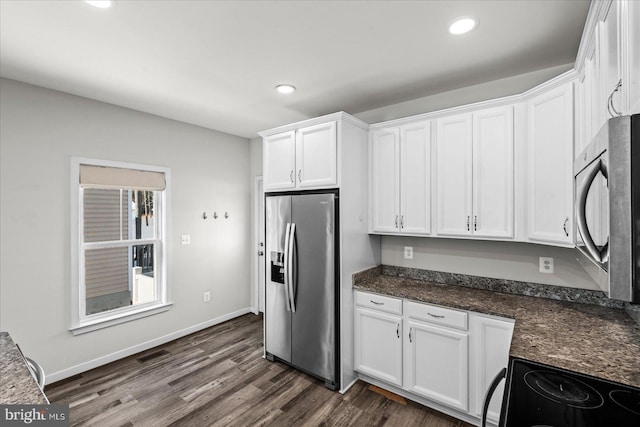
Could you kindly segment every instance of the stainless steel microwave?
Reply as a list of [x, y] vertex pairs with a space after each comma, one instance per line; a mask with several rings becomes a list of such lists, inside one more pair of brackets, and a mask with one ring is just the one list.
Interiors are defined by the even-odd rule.
[[640, 114], [610, 119], [601, 129], [596, 136], [574, 162], [575, 190], [575, 202], [576, 246], [582, 255], [582, 264], [590, 275], [610, 298], [623, 301], [640, 302]]

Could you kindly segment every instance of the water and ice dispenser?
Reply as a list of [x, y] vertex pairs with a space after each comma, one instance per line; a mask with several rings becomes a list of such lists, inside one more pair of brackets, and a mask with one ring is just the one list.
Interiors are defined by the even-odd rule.
[[271, 278], [272, 282], [284, 284], [284, 253], [272, 251], [270, 254]]

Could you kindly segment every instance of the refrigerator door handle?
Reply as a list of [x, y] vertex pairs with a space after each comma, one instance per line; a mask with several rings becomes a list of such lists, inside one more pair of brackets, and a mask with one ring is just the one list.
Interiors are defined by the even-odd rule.
[[290, 264], [289, 260], [290, 250], [289, 245], [291, 229], [291, 223], [287, 223], [286, 228], [285, 234], [284, 255], [284, 283], [283, 285], [285, 290], [286, 306], [287, 311], [291, 311], [290, 305], [289, 286], [289, 278]]
[[294, 269], [295, 235], [296, 223], [291, 223], [289, 237], [288, 246], [289, 250], [288, 253], [288, 293], [291, 310], [294, 314], [296, 310], [295, 303], [295, 296]]

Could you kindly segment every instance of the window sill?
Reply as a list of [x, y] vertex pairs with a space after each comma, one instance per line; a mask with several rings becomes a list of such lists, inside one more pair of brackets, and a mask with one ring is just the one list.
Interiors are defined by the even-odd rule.
[[74, 335], [78, 335], [109, 327], [141, 318], [157, 314], [168, 311], [172, 307], [173, 303], [160, 303], [152, 306], [142, 307], [137, 310], [129, 310], [125, 313], [120, 313], [107, 317], [80, 323], [71, 326], [69, 329]]

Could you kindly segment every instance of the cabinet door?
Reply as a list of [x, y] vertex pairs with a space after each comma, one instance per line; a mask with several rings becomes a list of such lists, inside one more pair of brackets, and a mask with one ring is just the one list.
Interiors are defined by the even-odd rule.
[[513, 202], [513, 183], [514, 179], [513, 168], [513, 108], [509, 106], [480, 111], [474, 114], [473, 151], [473, 206], [472, 233], [476, 236], [509, 238], [513, 237], [514, 207]]
[[626, 13], [620, 15], [625, 17], [626, 29], [623, 34], [624, 45], [627, 47], [623, 51], [623, 65], [625, 73], [623, 83], [623, 87], [626, 97], [626, 103], [629, 108], [629, 114], [640, 114], [640, 2], [636, 1], [628, 1], [623, 6], [627, 8]]
[[302, 188], [335, 186], [337, 183], [337, 148], [336, 121], [328, 123], [302, 128], [297, 131], [296, 138], [296, 162], [297, 170], [296, 175], [297, 183], [297, 187]]
[[401, 218], [400, 224], [402, 232], [414, 234], [429, 234], [431, 230], [431, 217], [430, 213], [431, 205], [431, 155], [430, 132], [430, 122], [425, 121], [401, 127], [400, 133], [400, 144], [401, 162], [400, 168], [401, 178], [400, 192]]
[[574, 103], [575, 113], [574, 111], [575, 123], [574, 150], [574, 158], [578, 158], [581, 153], [589, 142], [590, 129], [590, 125], [587, 121], [587, 113], [588, 109], [587, 96], [589, 95], [587, 89], [587, 83], [584, 76], [582, 76], [576, 80], [574, 92]]
[[437, 205], [436, 232], [440, 235], [465, 236], [471, 234], [472, 174], [472, 129], [471, 114], [464, 114], [437, 120], [436, 149], [436, 181]]
[[409, 391], [443, 404], [466, 412], [468, 407], [468, 335], [465, 333], [412, 321], [407, 319], [405, 330], [408, 330], [405, 342], [405, 369], [404, 388]]
[[[599, 83], [599, 78], [597, 54], [597, 50], [594, 45], [588, 51], [585, 58], [584, 73], [585, 95], [585, 101], [586, 109], [585, 113], [586, 125], [586, 131], [585, 138], [583, 142], [583, 149], [587, 145], [596, 134], [601, 126], [601, 122], [604, 118], [604, 112], [605, 108], [601, 108], [601, 104], [607, 105], [601, 102], [598, 83]], [[597, 32], [595, 35], [597, 40]]]
[[528, 104], [528, 133], [527, 188], [528, 236], [529, 240], [572, 245], [573, 241], [573, 136], [572, 85], [567, 84], [531, 100]]
[[354, 358], [355, 370], [395, 385], [402, 386], [402, 325], [400, 317], [361, 308], [354, 309], [355, 316], [354, 323], [354, 346], [355, 354]]
[[264, 160], [264, 191], [272, 190], [289, 189], [295, 188], [295, 132], [291, 131], [264, 138], [263, 142]]
[[602, 123], [611, 117], [613, 117], [614, 109], [623, 114], [622, 90], [615, 91], [617, 83], [621, 80], [620, 47], [619, 1], [611, 2], [602, 22], [598, 23], [597, 29], [598, 33], [599, 43], [600, 79], [600, 95], [601, 103], [604, 103], [603, 110], [605, 117]]
[[371, 179], [373, 231], [382, 232], [399, 232], [399, 199], [400, 178], [399, 163], [400, 148], [399, 139], [400, 135], [398, 128], [389, 128], [372, 130], [371, 143], [371, 156], [372, 162]]
[[[481, 418], [485, 395], [493, 379], [501, 369], [508, 367], [508, 358], [514, 323], [509, 321], [496, 319], [472, 314], [470, 318], [472, 337], [470, 363], [470, 375], [473, 385], [473, 414]], [[504, 381], [502, 381], [492, 396], [487, 419], [497, 424], [499, 418], [504, 388]]]

